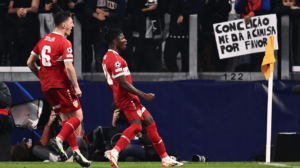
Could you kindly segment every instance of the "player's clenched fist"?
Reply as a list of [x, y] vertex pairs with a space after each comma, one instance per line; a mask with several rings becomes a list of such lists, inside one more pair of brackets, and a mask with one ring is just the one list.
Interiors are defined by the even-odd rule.
[[152, 93], [146, 93], [146, 95], [145, 93], [143, 97], [146, 101], [151, 102], [155, 99], [155, 95]]
[[78, 88], [74, 88], [76, 96], [79, 97], [83, 96], [82, 95], [82, 93], [79, 87]]

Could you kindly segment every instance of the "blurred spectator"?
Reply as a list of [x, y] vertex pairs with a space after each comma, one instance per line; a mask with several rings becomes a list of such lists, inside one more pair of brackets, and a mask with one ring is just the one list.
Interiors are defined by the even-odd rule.
[[40, 6], [39, 13], [53, 13], [55, 14], [60, 11], [64, 10], [64, 0], [40, 0]]
[[46, 35], [53, 32], [55, 28], [54, 18], [54, 14], [55, 14], [58, 12], [63, 10], [64, 3], [63, 5], [64, 0], [40, 0], [39, 13], [38, 17], [40, 22], [40, 38], [42, 38]]
[[125, 18], [123, 19], [122, 30], [122, 31], [127, 41], [126, 50], [121, 51], [120, 55], [122, 55], [122, 58], [127, 62], [129, 70], [130, 69], [132, 69], [133, 73], [135, 70], [133, 67], [133, 63], [134, 49], [133, 42], [132, 31], [133, 33], [132, 26], [132, 14], [131, 16], [128, 12], [128, 7], [126, 11]]
[[[236, 0], [235, 7], [236, 13], [241, 14], [241, 17], [245, 19], [244, 20], [246, 24], [250, 23], [250, 21], [251, 17], [268, 14], [270, 13], [271, 4], [270, 6], [270, 0], [254, 0], [248, 1], [250, 0]], [[249, 58], [249, 60], [250, 61], [246, 62], [241, 61], [241, 65], [236, 66], [234, 71], [239, 72], [245, 72], [260, 71], [261, 69], [261, 62], [263, 58], [264, 54], [264, 52], [262, 52], [260, 53], [251, 54], [251, 57], [247, 56], [240, 57], [241, 60], [247, 60]]]
[[12, 132], [12, 131], [14, 127], [12, 117], [10, 114], [10, 112], [11, 112], [9, 107], [11, 104], [12, 103], [10, 91], [6, 84], [2, 82], [0, 82], [0, 143], [1, 141], [0, 146], [1, 150], [0, 151], [0, 161], [10, 161], [12, 160], [11, 151], [8, 133]]
[[126, 0], [88, 0], [88, 1], [85, 8], [85, 13], [89, 16], [93, 18], [90, 25], [92, 27], [94, 50], [96, 62], [96, 71], [98, 72], [102, 72], [102, 61], [103, 57], [107, 51], [108, 49], [108, 44], [104, 41], [103, 37], [100, 37], [99, 32], [99, 28], [106, 26], [106, 27], [111, 28], [116, 28], [121, 29], [122, 27], [122, 22], [125, 15], [126, 5]]
[[177, 64], [176, 59], [179, 52], [181, 53], [181, 57], [182, 69], [183, 72], [189, 72], [189, 16], [192, 14], [199, 14], [202, 10], [203, 4], [202, 0], [169, 0], [168, 5], [168, 12], [171, 16], [170, 24], [169, 29], [169, 34], [166, 40], [165, 48], [164, 53], [164, 60], [167, 67], [168, 71], [175, 72], [179, 71]]
[[7, 60], [5, 59], [7, 55], [7, 51], [8, 52], [6, 48], [7, 48], [6, 43], [6, 35], [5, 30], [7, 22], [5, 16], [7, 14], [8, 8], [10, 1], [11, 0], [0, 0], [0, 66], [5, 66], [7, 62]]
[[132, 14], [132, 22], [133, 28], [132, 26], [133, 31], [132, 35], [133, 37], [135, 49], [134, 56], [134, 62], [135, 70], [138, 71], [154, 72], [159, 70], [161, 64], [156, 64], [157, 60], [161, 61], [161, 46], [163, 34], [164, 22], [164, 14], [166, 11], [167, 0], [128, 0], [128, 5], [127, 5], [129, 13]]
[[[284, 15], [289, 15], [292, 23], [292, 36], [290, 36], [292, 39], [292, 53], [291, 51], [293, 61], [294, 65], [300, 65], [300, 54], [298, 50], [299, 40], [299, 23], [300, 9], [299, 4], [295, 3], [298, 1], [294, 0], [281, 0], [278, 2], [276, 2], [275, 7], [272, 12], [276, 14], [277, 16], [278, 21], [278, 25], [281, 25], [281, 17]], [[279, 32], [281, 32], [281, 28], [282, 27], [278, 26]], [[280, 39], [281, 39], [280, 35], [279, 38]]]
[[[93, 29], [91, 25], [92, 18], [88, 16], [84, 13], [85, 11], [85, 7], [88, 0], [65, 0], [65, 10], [68, 10], [75, 14], [76, 19], [80, 22], [81, 26], [82, 48], [82, 72], [91, 72], [91, 66], [93, 59], [93, 51], [92, 46], [93, 42]], [[69, 41], [73, 41], [73, 36], [68, 36]]]
[[250, 18], [254, 16], [262, 15], [267, 14], [270, 12], [270, 0], [250, 0], [252, 1], [246, 0], [236, 0], [235, 7], [236, 12], [239, 14], [241, 14], [242, 18], [245, 20], [246, 24], [250, 23]]
[[7, 30], [8, 35], [10, 39], [10, 45], [12, 42], [12, 54], [10, 55], [11, 65], [14, 66], [26, 66], [27, 64], [28, 53], [30, 53], [33, 48], [38, 41], [39, 37], [39, 21], [37, 15], [38, 10], [39, 6], [39, 0], [11, 0], [8, 11], [10, 19], [9, 27]]
[[[41, 140], [37, 142], [34, 146], [32, 151], [34, 156], [35, 156], [41, 160], [48, 160], [52, 162], [58, 162], [59, 160], [59, 156], [57, 152], [52, 150], [52, 149], [49, 145], [50, 140], [59, 132], [57, 128], [61, 126], [61, 119], [58, 114], [55, 114], [53, 110], [51, 112], [48, 123], [46, 124]], [[86, 144], [82, 138], [83, 136], [81, 124], [75, 131], [76, 136], [79, 150], [83, 155], [83, 156], [87, 158], [88, 153]], [[64, 141], [63, 146], [65, 151], [68, 156], [68, 158], [72, 158], [73, 154], [71, 147], [68, 145], [67, 141]]]
[[68, 10], [72, 12], [73, 13], [84, 13], [85, 3], [86, 5], [87, 0], [65, 0], [65, 10]]
[[214, 34], [213, 24], [228, 21], [229, 13], [231, 10], [231, 4], [229, 4], [229, 1], [225, 0], [208, 0], [205, 5], [204, 12], [200, 20], [202, 30], [200, 32], [199, 43], [200, 47], [199, 48], [200, 57], [198, 60], [202, 63], [198, 63], [199, 68], [197, 69], [204, 71], [225, 71], [226, 64], [228, 60], [229, 59], [220, 60], [219, 57]]

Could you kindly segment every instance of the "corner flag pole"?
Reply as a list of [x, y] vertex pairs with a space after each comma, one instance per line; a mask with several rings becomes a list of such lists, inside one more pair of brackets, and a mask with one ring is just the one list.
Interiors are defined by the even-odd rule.
[[272, 119], [272, 102], [273, 86], [273, 72], [271, 72], [270, 75], [270, 77], [268, 81], [268, 101], [267, 112], [268, 110], [267, 117], [267, 133], [266, 150], [266, 163], [270, 163], [271, 157], [271, 135]]

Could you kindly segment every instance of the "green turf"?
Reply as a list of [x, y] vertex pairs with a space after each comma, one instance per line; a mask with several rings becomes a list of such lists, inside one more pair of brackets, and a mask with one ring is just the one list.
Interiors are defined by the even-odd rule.
[[[274, 165], [266, 165], [262, 163], [252, 162], [209, 162], [205, 163], [185, 162], [183, 168], [270, 168], [281, 167], [300, 168], [300, 162], [296, 162], [274, 163], [271, 164], [278, 164], [278, 166]], [[67, 163], [39, 162], [1, 162], [0, 164], [0, 168], [80, 168], [80, 166], [76, 163]], [[161, 163], [159, 162], [120, 162], [119, 165], [120, 168], [152, 168], [161, 167]], [[111, 168], [109, 162], [93, 162], [90, 168]]]

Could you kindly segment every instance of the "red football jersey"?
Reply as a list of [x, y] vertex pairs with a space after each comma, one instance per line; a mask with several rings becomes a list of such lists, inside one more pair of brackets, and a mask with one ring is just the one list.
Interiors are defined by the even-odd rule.
[[47, 35], [40, 40], [35, 47], [31, 53], [39, 57], [40, 63], [39, 75], [43, 93], [51, 88], [70, 88], [71, 83], [70, 83], [65, 67], [64, 62], [69, 61], [73, 61], [72, 46], [71, 42], [64, 38], [61, 34], [53, 32]]
[[127, 100], [128, 101], [135, 99], [139, 100], [138, 96], [137, 96], [126, 91], [120, 87], [118, 82], [116, 78], [122, 75], [125, 75], [127, 82], [129, 82], [132, 86], [132, 80], [131, 75], [126, 62], [116, 51], [109, 49], [107, 53], [105, 55], [103, 59], [102, 65], [107, 82], [113, 91], [113, 95], [114, 99], [115, 102], [118, 107], [121, 107], [123, 103]]

